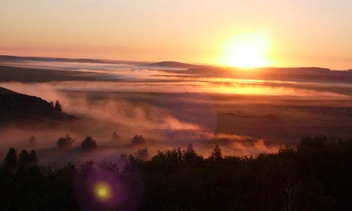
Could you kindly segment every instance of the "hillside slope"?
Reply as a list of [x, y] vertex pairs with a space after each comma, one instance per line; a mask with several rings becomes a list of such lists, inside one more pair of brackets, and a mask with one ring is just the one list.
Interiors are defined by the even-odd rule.
[[52, 122], [68, 120], [76, 119], [76, 117], [60, 112], [56, 111], [48, 102], [40, 98], [33, 96], [17, 93], [13, 91], [0, 87], [0, 124], [3, 125], [12, 123], [25, 122]]

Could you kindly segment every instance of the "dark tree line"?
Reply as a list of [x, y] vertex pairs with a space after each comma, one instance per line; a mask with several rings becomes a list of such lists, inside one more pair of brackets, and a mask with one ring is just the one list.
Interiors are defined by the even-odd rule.
[[16, 151], [14, 148], [10, 148], [4, 160], [3, 164], [3, 168], [6, 170], [13, 171], [17, 169], [18, 168], [25, 168], [29, 166], [37, 164], [37, 156], [35, 150], [31, 150], [29, 153], [28, 151], [24, 149], [20, 152], [19, 156], [18, 157]]
[[[141, 147], [145, 147], [137, 152], [137, 155], [143, 156], [145, 158], [149, 156], [148, 153], [146, 146], [147, 142], [142, 135], [136, 135], [132, 138], [131, 142], [132, 146]], [[65, 150], [69, 148], [76, 140], [67, 134], [65, 137], [62, 137], [57, 140], [56, 145], [59, 150]], [[98, 146], [96, 140], [91, 137], [92, 136], [87, 136], [81, 143], [81, 148], [86, 151], [90, 151], [96, 149]], [[115, 132], [114, 132], [112, 136], [111, 145], [115, 147], [118, 147], [121, 141], [121, 139], [120, 135]], [[30, 139], [29, 144], [31, 147], [31, 139], [34, 139], [35, 142], [35, 138], [33, 135]]]
[[[196, 152], [191, 144], [184, 150], [178, 148], [159, 152], [149, 159], [145, 159], [148, 154], [147, 149], [141, 149], [135, 154], [121, 159], [126, 163], [122, 166], [106, 162], [100, 163], [88, 162], [77, 167], [69, 163], [63, 168], [54, 170], [44, 167], [34, 165], [10, 171], [6, 165], [15, 163], [15, 159], [5, 160], [3, 167], [0, 171], [0, 210], [175, 210], [288, 210], [352, 210], [352, 194], [350, 194], [352, 186], [352, 139], [347, 141], [329, 140], [323, 136], [302, 138], [296, 148], [282, 148], [277, 153], [267, 154], [261, 154], [255, 157], [223, 156], [220, 146], [215, 146], [209, 157], [205, 158]], [[111, 196], [113, 200], [106, 202], [99, 201], [92, 191], [92, 185], [103, 178], [107, 180], [115, 195]], [[8, 154], [11, 158], [15, 154], [12, 149]]]

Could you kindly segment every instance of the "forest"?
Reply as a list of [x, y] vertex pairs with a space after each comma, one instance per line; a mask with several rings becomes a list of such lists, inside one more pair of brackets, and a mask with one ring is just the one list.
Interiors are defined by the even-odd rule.
[[[190, 143], [186, 149], [176, 148], [159, 152], [152, 157], [144, 156], [148, 149], [140, 149], [135, 154], [121, 155], [119, 163], [89, 161], [79, 165], [68, 163], [64, 168], [54, 169], [47, 166], [37, 165], [37, 159], [35, 151], [28, 152], [23, 149], [17, 156], [16, 149], [10, 148], [0, 170], [0, 210], [169, 210], [272, 210], [351, 210], [352, 193], [350, 194], [352, 183], [352, 140], [332, 140], [324, 135], [313, 137], [303, 137], [295, 147], [285, 147], [274, 153], [263, 153], [256, 156], [223, 156], [220, 147], [216, 144], [207, 158], [199, 154]], [[92, 138], [88, 137], [82, 144], [82, 150], [87, 143], [93, 151], [96, 146]]]

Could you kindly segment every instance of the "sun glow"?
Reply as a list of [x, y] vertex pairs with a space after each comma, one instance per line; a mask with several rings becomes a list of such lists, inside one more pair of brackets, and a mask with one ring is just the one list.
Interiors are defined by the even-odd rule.
[[225, 45], [224, 55], [222, 63], [226, 65], [238, 67], [242, 68], [261, 67], [271, 65], [269, 57], [270, 43], [266, 36], [263, 34], [254, 34], [250, 35], [247, 34], [245, 35], [236, 36], [228, 41]]

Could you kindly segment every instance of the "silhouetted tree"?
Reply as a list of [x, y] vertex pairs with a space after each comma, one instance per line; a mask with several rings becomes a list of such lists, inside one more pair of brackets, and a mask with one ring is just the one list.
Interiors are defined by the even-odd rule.
[[121, 138], [119, 134], [115, 131], [114, 131], [112, 135], [112, 137], [111, 144], [116, 146], [117, 145], [118, 145], [121, 140]]
[[118, 161], [118, 162], [120, 165], [121, 166], [125, 166], [125, 165], [128, 161], [128, 157], [126, 153], [121, 153], [123, 154], [120, 154]]
[[19, 167], [24, 168], [30, 165], [31, 161], [31, 159], [30, 155], [27, 150], [24, 149], [24, 151], [23, 149], [19, 155]]
[[35, 150], [31, 150], [30, 155], [30, 159], [31, 163], [29, 164], [33, 165], [36, 165], [38, 160]]
[[69, 135], [66, 135], [66, 137], [59, 138], [57, 142], [57, 147], [60, 149], [67, 149], [75, 140], [76, 139], [72, 139]]
[[218, 161], [216, 160], [220, 160], [224, 157], [222, 157], [222, 153], [220, 147], [217, 145], [216, 144], [212, 152], [211, 153], [210, 159], [213, 160]]
[[190, 144], [188, 144], [186, 152], [189, 153], [195, 153], [194, 147], [193, 146], [191, 142]]
[[36, 146], [36, 140], [35, 136], [30, 136], [28, 143], [28, 146], [31, 150], [31, 148], [35, 148]]
[[187, 146], [187, 150], [183, 153], [183, 158], [186, 162], [196, 164], [196, 158], [199, 162], [199, 158], [200, 158], [195, 151], [192, 144], [191, 143]]
[[144, 145], [146, 144], [146, 140], [142, 137], [144, 136], [139, 135], [135, 135], [132, 140], [132, 144], [135, 145]]
[[12, 171], [16, 169], [18, 160], [17, 156], [16, 151], [14, 148], [10, 148], [5, 158], [3, 165], [4, 168], [9, 170]]
[[61, 104], [57, 99], [55, 103], [54, 109], [59, 112], [62, 112], [62, 108]]
[[54, 102], [52, 101], [50, 101], [50, 105], [53, 109], [54, 107]]
[[97, 146], [96, 141], [89, 136], [81, 143], [81, 148], [84, 150], [91, 150], [97, 148]]
[[69, 162], [66, 166], [60, 169], [56, 170], [53, 174], [55, 177], [53, 178], [53, 182], [57, 195], [57, 199], [59, 203], [56, 206], [55, 210], [75, 210], [76, 206], [78, 208], [77, 199], [75, 196], [75, 192], [73, 187], [75, 186], [74, 181], [77, 174], [77, 169], [73, 164]]
[[319, 149], [325, 146], [326, 146], [328, 141], [326, 136], [320, 135], [321, 136], [311, 137], [302, 137], [300, 142], [298, 146], [297, 147], [299, 150], [307, 148], [315, 149]]
[[144, 160], [148, 159], [149, 157], [148, 149], [146, 148], [142, 148], [144, 149], [139, 149], [135, 154], [135, 156], [137, 159]]

